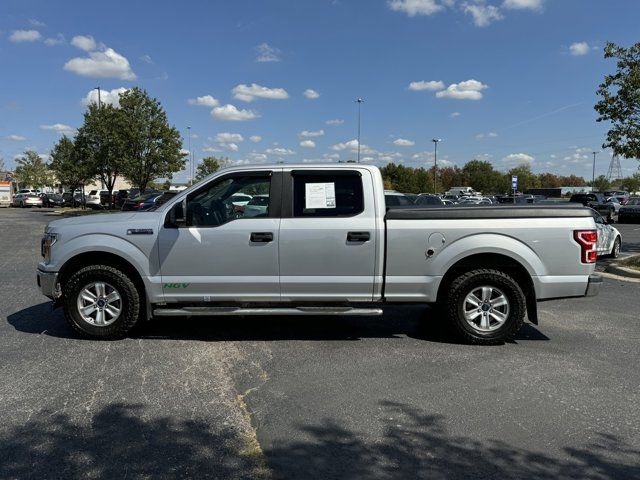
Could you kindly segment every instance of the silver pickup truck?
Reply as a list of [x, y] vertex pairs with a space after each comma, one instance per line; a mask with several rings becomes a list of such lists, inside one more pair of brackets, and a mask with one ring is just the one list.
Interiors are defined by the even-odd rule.
[[179, 317], [228, 315], [380, 315], [383, 303], [414, 303], [437, 304], [438, 317], [447, 320], [466, 341], [482, 344], [500, 343], [516, 333], [526, 318], [537, 324], [536, 301], [596, 294], [603, 280], [595, 272], [597, 231], [591, 212], [584, 207], [568, 206], [385, 208], [383, 180], [378, 168], [356, 164], [302, 165], [234, 167], [222, 170], [181, 193], [153, 211], [86, 216], [53, 221], [46, 227], [41, 246], [42, 262], [38, 265], [37, 280], [42, 292], [63, 307], [67, 321], [81, 334], [95, 338], [122, 338], [139, 320], [163, 316]]

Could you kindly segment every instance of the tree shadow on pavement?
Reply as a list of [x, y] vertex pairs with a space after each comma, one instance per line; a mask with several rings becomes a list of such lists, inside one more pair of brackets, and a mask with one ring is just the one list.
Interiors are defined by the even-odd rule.
[[181, 420], [165, 417], [143, 420], [144, 409], [139, 405], [113, 404], [104, 408], [82, 423], [73, 422], [67, 414], [42, 411], [23, 425], [0, 433], [0, 479], [18, 478], [23, 479], [63, 478], [68, 479], [100, 478], [111, 479], [170, 478], [264, 478], [265, 470], [260, 458], [241, 453], [244, 445], [238, 435], [230, 429], [216, 434], [203, 421]]
[[284, 442], [264, 451], [275, 478], [318, 480], [337, 479], [474, 479], [599, 480], [615, 480], [640, 478], [640, 451], [609, 434], [593, 435], [590, 443], [580, 448], [563, 448], [555, 457], [515, 447], [499, 440], [480, 441], [460, 436], [452, 436], [447, 433], [443, 417], [424, 413], [418, 409], [394, 402], [382, 402], [383, 437], [368, 440], [328, 419], [316, 426], [300, 426], [308, 440]]
[[[269, 317], [264, 316], [193, 318], [156, 318], [149, 322], [141, 322], [129, 335], [135, 338], [171, 339], [209, 341], [261, 341], [302, 340], [321, 341], [342, 340], [355, 341], [365, 338], [400, 338], [404, 336], [437, 343], [460, 344], [460, 341], [443, 320], [437, 317], [436, 310], [422, 305], [386, 307], [382, 316], [366, 317], [333, 316]], [[77, 334], [67, 325], [60, 310], [52, 310], [49, 303], [42, 303], [11, 314], [6, 319], [17, 331], [67, 338], [78, 338]], [[526, 324], [513, 340], [550, 340], [545, 335], [532, 325]]]

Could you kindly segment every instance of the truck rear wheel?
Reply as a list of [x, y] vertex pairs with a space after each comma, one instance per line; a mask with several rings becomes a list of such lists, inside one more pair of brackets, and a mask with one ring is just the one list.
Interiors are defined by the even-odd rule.
[[478, 269], [464, 273], [451, 284], [447, 302], [448, 316], [458, 334], [469, 343], [488, 345], [500, 344], [514, 335], [523, 326], [526, 309], [526, 298], [518, 283], [509, 275], [499, 270], [487, 269]]
[[136, 324], [141, 313], [140, 300], [140, 294], [133, 283], [126, 274], [115, 268], [104, 265], [92, 265], [83, 268], [72, 275], [65, 283], [63, 290], [63, 306], [66, 319], [73, 329], [85, 337], [99, 339], [115, 339], [124, 337]]

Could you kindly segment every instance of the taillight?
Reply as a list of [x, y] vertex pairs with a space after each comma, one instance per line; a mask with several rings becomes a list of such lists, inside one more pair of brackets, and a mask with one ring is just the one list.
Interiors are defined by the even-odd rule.
[[596, 244], [597, 244], [597, 230], [574, 230], [574, 238], [581, 247], [581, 262], [587, 264], [595, 263], [597, 258]]

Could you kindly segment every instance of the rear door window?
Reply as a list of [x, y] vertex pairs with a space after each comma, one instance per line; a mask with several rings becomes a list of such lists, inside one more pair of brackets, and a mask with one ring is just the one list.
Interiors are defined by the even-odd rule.
[[359, 172], [342, 171], [333, 173], [329, 171], [325, 174], [313, 174], [295, 173], [293, 177], [293, 217], [341, 217], [359, 215], [364, 209], [364, 202], [362, 180]]

